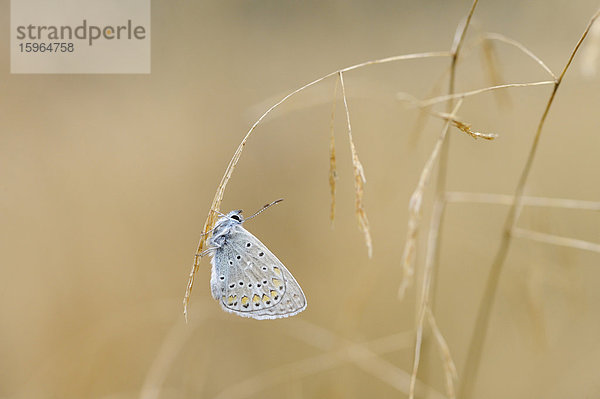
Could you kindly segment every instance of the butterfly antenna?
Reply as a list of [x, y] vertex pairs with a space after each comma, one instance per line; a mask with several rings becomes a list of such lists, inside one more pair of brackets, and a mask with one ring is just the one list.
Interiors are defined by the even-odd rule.
[[211, 209], [210, 211], [216, 213], [221, 216], [225, 217], [228, 216], [224, 214], [219, 211]]
[[258, 211], [251, 216], [247, 218], [244, 219], [244, 221], [246, 221], [255, 217], [273, 205], [274, 205], [283, 201], [283, 199], [279, 199], [265, 205]]

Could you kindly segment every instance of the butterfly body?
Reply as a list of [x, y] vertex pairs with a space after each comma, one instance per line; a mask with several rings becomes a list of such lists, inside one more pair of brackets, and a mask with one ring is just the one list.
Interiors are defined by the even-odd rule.
[[210, 247], [215, 248], [212, 258], [211, 289], [212, 296], [219, 301], [224, 310], [244, 317], [249, 317], [257, 319], [272, 319], [292, 316], [304, 310], [307, 304], [306, 299], [302, 290], [292, 275], [278, 258], [259, 240], [242, 226], [244, 220], [241, 215], [241, 211], [232, 211], [218, 219], [209, 242]]

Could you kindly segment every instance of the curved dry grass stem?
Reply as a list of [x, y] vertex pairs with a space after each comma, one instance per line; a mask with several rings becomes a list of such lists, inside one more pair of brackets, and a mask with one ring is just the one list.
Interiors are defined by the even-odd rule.
[[592, 25], [600, 15], [600, 8], [592, 17], [584, 30], [556, 81], [548, 101], [538, 124], [528, 157], [515, 190], [514, 200], [506, 219], [500, 244], [493, 261], [484, 292], [476, 318], [473, 335], [469, 347], [461, 386], [459, 392], [459, 396], [464, 399], [469, 399], [472, 395], [480, 364], [483, 347], [487, 333], [491, 312], [499, 281], [500, 275], [510, 247], [511, 235], [519, 216], [523, 202], [523, 195], [536, 154], [543, 129], [548, 114], [560, 85], [578, 50], [588, 34]]
[[[205, 222], [203, 231], [207, 232], [211, 230], [217, 219], [216, 211], [219, 211], [226, 187], [238, 162], [244, 147], [247, 141], [254, 130], [264, 119], [268, 115], [275, 109], [294, 95], [330, 77], [338, 74], [371, 65], [407, 60], [441, 57], [447, 57], [451, 55], [448, 51], [439, 51], [437, 52], [429, 52], [408, 54], [389, 57], [368, 61], [354, 65], [332, 72], [304, 85], [285, 96], [279, 101], [265, 111], [251, 127], [242, 140], [231, 159], [214, 196], [207, 218]], [[194, 260], [189, 276], [183, 301], [183, 311], [186, 322], [188, 321], [188, 309], [195, 276], [200, 264], [200, 258], [195, 255]], [[198, 244], [196, 254], [202, 253], [208, 236], [204, 234], [202, 234]]]
[[331, 200], [330, 211], [330, 219], [332, 227], [335, 219], [336, 195], [336, 188], [337, 174], [336, 161], [335, 142], [334, 127], [336, 103], [337, 92], [339, 81], [337, 78], [334, 88], [333, 102], [332, 106], [330, 126], [329, 164], [329, 180]]
[[[518, 83], [513, 83], [487, 87], [471, 91], [464, 92], [439, 96], [416, 102], [415, 105], [422, 107], [428, 107], [440, 103], [461, 98], [463, 98], [501, 89], [517, 87], [526, 87], [546, 85], [554, 85], [556, 81], [538, 81], [534, 82]], [[398, 93], [397, 97], [401, 100], [406, 100], [407, 96], [405, 93]]]
[[483, 40], [492, 41], [497, 41], [505, 43], [513, 46], [517, 48], [537, 63], [556, 81], [557, 77], [545, 63], [536, 55], [530, 50], [521, 43], [504, 35], [498, 33], [494, 33], [490, 32], [492, 33], [487, 33], [483, 36]]
[[366, 181], [364, 170], [357, 153], [353, 139], [349, 110], [343, 76], [343, 72], [339, 71], [339, 81], [341, 86], [343, 101], [346, 113], [346, 118], [348, 131], [348, 135], [350, 146], [352, 159], [355, 191], [355, 210], [359, 225], [359, 227], [363, 234], [368, 253], [369, 258], [372, 257], [372, 240], [371, 238], [369, 224], [362, 198], [364, 193], [364, 185]]

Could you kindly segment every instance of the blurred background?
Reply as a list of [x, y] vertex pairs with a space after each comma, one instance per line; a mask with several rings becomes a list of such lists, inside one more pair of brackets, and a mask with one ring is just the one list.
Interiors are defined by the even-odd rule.
[[[334, 79], [329, 79], [297, 95], [268, 117], [249, 141], [226, 192], [222, 210], [244, 209], [246, 216], [278, 197], [286, 200], [245, 225], [285, 263], [305, 290], [309, 307], [296, 318], [258, 322], [225, 313], [209, 294], [209, 260], [203, 260], [193, 291], [189, 325], [183, 321], [182, 298], [200, 234], [215, 191], [233, 152], [253, 122], [271, 105], [291, 91], [338, 68], [392, 55], [449, 49], [457, 25], [469, 9], [471, 1], [270, 1], [152, 2], [152, 73], [148, 75], [10, 75], [8, 33], [0, 44], [0, 398], [335, 398], [404, 397], [413, 357], [415, 312], [433, 189], [426, 192], [415, 284], [402, 303], [397, 299], [409, 199], [443, 123], [432, 118], [416, 133], [417, 111], [396, 100], [399, 91], [425, 99], [437, 83], [445, 93], [449, 59], [414, 60], [367, 67], [344, 74], [354, 136], [367, 178], [364, 200], [373, 238], [373, 259], [369, 259], [354, 213], [353, 178], [342, 103], [338, 94], [335, 127], [338, 161], [337, 215], [333, 229], [329, 221], [328, 151]], [[600, 274], [598, 253], [514, 239], [501, 279], [473, 397], [491, 398], [599, 397], [598, 359], [600, 355]], [[458, 114], [476, 130], [500, 134], [494, 142], [475, 140], [454, 128], [447, 174], [449, 190], [513, 194], [551, 86], [507, 90], [503, 99], [487, 93], [467, 100]], [[599, 77], [581, 73], [588, 44], [574, 60], [552, 107], [526, 193], [535, 196], [600, 200], [598, 113], [600, 102]], [[444, 225], [434, 310], [461, 376], [479, 302], [508, 207], [489, 204], [449, 204]], [[490, 85], [479, 40], [483, 32], [499, 32], [524, 43], [558, 74], [598, 5], [596, 1], [480, 2], [458, 66], [457, 91], [467, 91]], [[600, 214], [585, 210], [525, 207], [518, 224], [523, 228], [600, 243]], [[525, 82], [549, 79], [541, 67], [513, 47], [497, 44], [497, 66], [505, 82]], [[440, 356], [430, 343], [424, 351], [419, 378], [432, 388], [419, 397], [438, 397], [445, 389]], [[0, 24], [9, 32], [9, 0], [0, 2]]]

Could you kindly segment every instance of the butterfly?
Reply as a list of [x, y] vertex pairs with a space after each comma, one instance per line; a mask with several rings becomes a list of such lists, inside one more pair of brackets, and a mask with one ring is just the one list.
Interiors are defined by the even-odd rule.
[[235, 210], [221, 216], [217, 221], [208, 241], [212, 267], [210, 284], [212, 296], [219, 301], [223, 310], [244, 317], [249, 317], [260, 320], [281, 318], [295, 315], [306, 309], [307, 303], [304, 293], [294, 277], [278, 258], [257, 238], [242, 226], [244, 222], [256, 216], [268, 207], [282, 200], [278, 200], [265, 206], [262, 209], [246, 219], [242, 218], [242, 210]]

